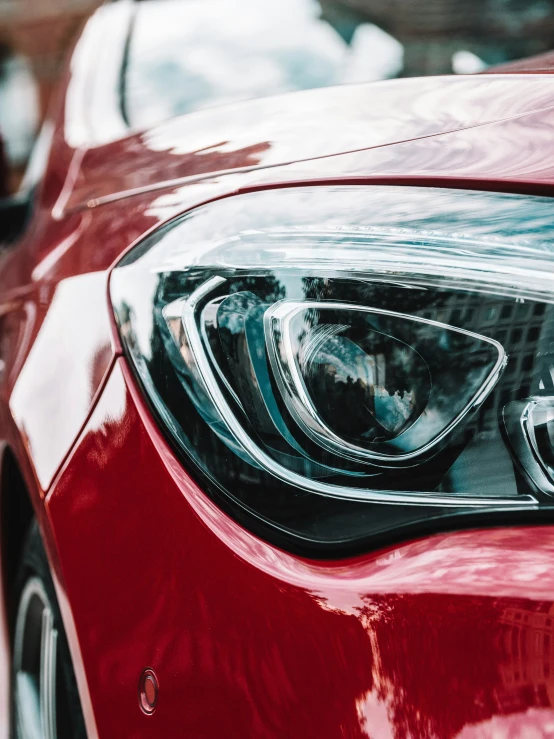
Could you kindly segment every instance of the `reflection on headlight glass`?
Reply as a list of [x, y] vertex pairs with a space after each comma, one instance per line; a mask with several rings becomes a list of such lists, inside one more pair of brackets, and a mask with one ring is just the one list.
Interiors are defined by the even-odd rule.
[[[300, 424], [317, 441], [332, 444], [338, 453], [355, 453], [369, 460], [410, 460], [427, 451], [470, 411], [477, 400], [481, 401], [497, 381], [505, 362], [505, 353], [501, 345], [485, 337], [437, 322], [374, 308], [329, 302], [299, 302], [283, 301], [266, 312], [269, 355], [277, 382], [281, 388], [285, 402]], [[330, 431], [336, 425], [344, 427], [342, 437]], [[341, 295], [341, 283], [335, 286], [337, 297]]]
[[223, 506], [262, 533], [290, 546], [349, 546], [373, 536], [441, 520], [493, 520], [552, 505], [554, 492], [554, 282], [551, 203], [547, 198], [410, 188], [324, 187], [263, 192], [231, 198], [198, 209], [155, 234], [113, 272], [112, 295], [123, 342], [154, 409], [190, 471]]

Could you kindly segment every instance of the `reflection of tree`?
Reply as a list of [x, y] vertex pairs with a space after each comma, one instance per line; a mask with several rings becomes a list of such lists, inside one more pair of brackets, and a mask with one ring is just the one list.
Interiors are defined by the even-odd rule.
[[[448, 304], [452, 296], [450, 291], [415, 289], [405, 290], [396, 285], [383, 282], [374, 282], [361, 279], [329, 279], [311, 276], [302, 278], [305, 300], [336, 300], [369, 306], [411, 314], [424, 310], [438, 309]], [[340, 260], [340, 249], [337, 249], [337, 259]]]
[[[347, 323], [342, 337], [335, 336], [326, 341], [329, 361], [323, 362], [323, 344], [318, 355], [320, 359], [318, 370], [310, 380], [313, 393], [320, 401], [320, 413], [342, 435], [352, 437], [364, 435], [368, 441], [383, 440], [395, 436], [417, 419], [426, 408], [431, 422], [429, 429], [421, 438], [422, 444], [432, 438], [457, 416], [481, 387], [497, 358], [497, 351], [487, 343], [450, 329], [400, 317], [350, 310], [325, 311], [312, 309], [305, 310], [306, 335], [300, 341], [310, 342], [312, 334], [321, 329], [321, 323]], [[423, 313], [440, 322], [441, 314], [457, 295], [451, 291], [407, 289], [384, 283], [365, 283], [360, 280], [331, 280], [310, 277], [302, 279], [306, 298], [319, 301], [336, 300], [356, 306], [388, 310], [421, 317]], [[362, 356], [374, 365], [373, 378], [369, 381], [367, 371], [360, 373], [359, 360]]]
[[[383, 707], [394, 739], [453, 739], [467, 725], [485, 721], [496, 715], [509, 716], [535, 706], [552, 706], [554, 694], [554, 603], [521, 599], [441, 594], [362, 594], [362, 605], [340, 609], [339, 603], [359, 602], [359, 583], [335, 572], [325, 578], [325, 565], [307, 565], [263, 545], [241, 533], [255, 550], [250, 561], [236, 554], [197, 515], [157, 455], [148, 442], [133, 403], [127, 397], [126, 412], [114, 420], [111, 403], [103, 407], [104, 421], [97, 429], [89, 427], [53, 499], [56, 524], [64, 534], [64, 579], [79, 629], [79, 639], [93, 695], [105, 705], [99, 721], [116, 720], [110, 731], [100, 724], [99, 733], [125, 737], [126, 693], [136, 682], [140, 660], [153, 658], [163, 680], [165, 710], [159, 713], [159, 736], [175, 736], [174, 707], [179, 706], [182, 736], [277, 737], [337, 737], [382, 739], [373, 707]], [[309, 583], [323, 580], [334, 587], [326, 597], [310, 592]], [[261, 556], [284, 565], [281, 576], [263, 570]], [[305, 574], [307, 586], [292, 585], [286, 577], [297, 568]], [[222, 513], [212, 512], [229, 537], [238, 534], [238, 526], [228, 526]], [[138, 561], [141, 568], [132, 588], [123, 586]], [[93, 549], [82, 545], [83, 536], [103, 544]], [[428, 580], [430, 564], [426, 560], [418, 582]], [[145, 556], [145, 541], [154, 546], [158, 556]], [[218, 705], [218, 711], [205, 711], [205, 705]], [[86, 569], [87, 588], [81, 584]]]
[[[256, 166], [271, 147], [270, 142], [261, 142], [248, 146], [227, 151], [222, 150], [229, 142], [218, 142], [210, 149], [177, 154], [172, 150], [160, 151], [152, 151], [145, 142], [143, 134], [136, 134], [114, 144], [110, 143], [103, 147], [103, 157], [87, 156], [86, 178], [80, 171], [71, 197], [82, 202], [105, 194], [102, 189], [105, 182], [109, 180], [114, 191], [128, 189], [130, 183], [138, 182], [137, 173], [140, 173], [140, 184], [145, 185], [159, 182], [162, 171], [164, 180], [176, 180], [187, 177], [198, 176], [218, 171]], [[114, 156], [117, 156], [118, 166], [115, 172], [112, 165]]]
[[[363, 436], [366, 441], [394, 437], [421, 413], [428, 399], [429, 379], [426, 365], [418, 354], [384, 334], [373, 332], [367, 324], [361, 331], [337, 324], [342, 334], [327, 336], [325, 321], [331, 318], [322, 311], [320, 329], [309, 332], [301, 343], [300, 364], [307, 384], [319, 412], [329, 425], [343, 435], [351, 438]], [[355, 322], [355, 318], [346, 311], [342, 314], [338, 311], [335, 319]], [[360, 337], [358, 343], [352, 340], [357, 333]], [[322, 340], [318, 341], [318, 333], [322, 335]]]
[[[366, 605], [359, 610], [361, 620], [368, 632], [373, 648], [373, 681], [378, 699], [385, 703], [395, 738], [422, 737], [449, 739], [456, 736], [465, 725], [484, 721], [495, 715], [517, 713], [533, 706], [550, 706], [554, 685], [554, 670], [551, 677], [554, 635], [553, 619], [547, 616], [552, 603], [474, 597], [425, 594], [420, 596], [387, 596], [365, 597]], [[513, 679], [514, 673], [518, 676], [519, 685]]]
[[282, 299], [286, 296], [286, 288], [274, 274], [268, 271], [263, 277], [247, 274], [234, 277], [232, 281], [232, 292], [235, 293], [243, 291], [254, 291], [262, 301], [270, 304]]

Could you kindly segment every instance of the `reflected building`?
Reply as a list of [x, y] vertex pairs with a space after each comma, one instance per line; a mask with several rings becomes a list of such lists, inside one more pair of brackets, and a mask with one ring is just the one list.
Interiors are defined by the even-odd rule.
[[539, 602], [532, 610], [527, 602], [520, 607], [514, 606], [505, 609], [499, 619], [500, 628], [498, 636], [499, 646], [507, 659], [499, 666], [501, 682], [496, 695], [499, 711], [503, 713], [514, 713], [526, 710], [530, 707], [554, 707], [554, 605], [550, 602]]
[[548, 304], [529, 301], [509, 301], [499, 298], [496, 303], [494, 299], [484, 300], [482, 295], [460, 292], [452, 295], [447, 306], [438, 310], [421, 312], [422, 317], [432, 319], [489, 336], [502, 344], [508, 357], [508, 363], [501, 379], [468, 428], [481, 434], [496, 433], [498, 429], [498, 415], [504, 405], [514, 398], [523, 398], [541, 389], [546, 377], [552, 383], [551, 367], [554, 363], [554, 354], [548, 350], [554, 339], [554, 308]]
[[[453, 57], [461, 52], [468, 52], [483, 61], [486, 66], [523, 58], [551, 50], [554, 46], [554, 0], [514, 0], [508, 3], [497, 0], [398, 0], [394, 3], [387, 0], [320, 0], [325, 13], [334, 16], [343, 16], [343, 25], [347, 24], [348, 14], [375, 24], [396, 38], [404, 47], [404, 76], [415, 76], [433, 74], [450, 74], [453, 70]], [[454, 71], [470, 73], [476, 69], [459, 68]]]

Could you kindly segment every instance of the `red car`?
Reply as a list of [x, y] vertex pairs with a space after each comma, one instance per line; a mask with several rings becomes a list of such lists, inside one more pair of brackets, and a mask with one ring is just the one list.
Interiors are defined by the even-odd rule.
[[0, 530], [2, 566], [0, 696], [1, 737], [407, 737], [554, 737], [554, 76], [517, 73], [388, 81], [294, 91], [353, 79], [380, 43], [367, 24], [322, 21], [308, 3], [122, 2], [102, 7], [87, 24], [70, 61], [56, 104], [40, 135], [20, 194], [0, 203]]

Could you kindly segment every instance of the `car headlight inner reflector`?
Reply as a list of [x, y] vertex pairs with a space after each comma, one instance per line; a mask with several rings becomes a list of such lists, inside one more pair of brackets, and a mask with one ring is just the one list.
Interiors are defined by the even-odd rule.
[[545, 198], [420, 188], [345, 186], [280, 189], [231, 197], [200, 208], [166, 225], [131, 252], [112, 273], [111, 293], [123, 344], [156, 416], [187, 467], [226, 510], [267, 537], [287, 546], [309, 550], [356, 547], [393, 531], [410, 531], [451, 521], [499, 520], [554, 507], [554, 248], [552, 244], [551, 201]]

